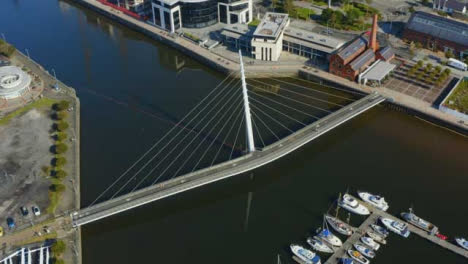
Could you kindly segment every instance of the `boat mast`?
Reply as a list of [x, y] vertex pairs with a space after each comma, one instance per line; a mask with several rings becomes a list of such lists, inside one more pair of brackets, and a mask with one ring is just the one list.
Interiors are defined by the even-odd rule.
[[341, 199], [341, 193], [339, 193], [339, 196], [337, 202], [335, 218], [339, 217], [338, 216], [339, 210], [339, 205], [338, 204]]

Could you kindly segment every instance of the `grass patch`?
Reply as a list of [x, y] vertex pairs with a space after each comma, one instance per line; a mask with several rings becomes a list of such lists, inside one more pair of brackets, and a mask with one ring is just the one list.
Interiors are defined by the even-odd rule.
[[20, 244], [15, 246], [19, 246], [23, 245], [36, 243], [44, 241], [50, 239], [55, 239], [57, 238], [57, 234], [55, 231], [48, 234], [44, 234], [41, 236], [34, 237], [26, 240], [20, 241], [22, 242], [18, 243]]
[[315, 12], [311, 9], [300, 7], [295, 7], [295, 13], [296, 17], [300, 19], [307, 20], [311, 17], [310, 16], [315, 14]]
[[59, 203], [61, 197], [61, 193], [60, 192], [56, 192], [49, 190], [48, 194], [49, 198], [49, 204], [46, 210], [47, 212], [48, 213], [53, 215], [54, 214]]
[[455, 90], [445, 102], [444, 105], [449, 108], [453, 109], [465, 114], [468, 114], [468, 80], [463, 80], [455, 89]]
[[193, 41], [198, 43], [200, 40], [200, 38], [190, 33], [184, 32], [184, 34], [183, 32], [184, 36]]
[[34, 108], [49, 107], [50, 107], [57, 102], [57, 100], [44, 97], [25, 106], [10, 113], [4, 117], [0, 119], [0, 125], [4, 125], [8, 124], [9, 121], [15, 117], [25, 113]]
[[260, 23], [262, 21], [256, 18], [252, 20], [248, 25], [248, 26], [257, 27]]

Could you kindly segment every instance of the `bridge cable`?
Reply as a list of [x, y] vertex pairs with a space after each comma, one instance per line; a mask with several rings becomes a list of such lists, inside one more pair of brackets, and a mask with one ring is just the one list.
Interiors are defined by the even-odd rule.
[[[320, 118], [311, 114], [309, 114], [301, 110], [299, 110], [291, 106], [287, 105], [286, 105], [275, 100], [262, 95], [251, 92], [249, 93], [260, 97], [272, 102], [280, 105], [284, 107], [289, 108], [303, 114], [316, 119], [320, 119]], [[293, 99], [289, 99], [295, 102], [300, 102], [298, 101]], [[332, 112], [330, 111], [324, 110], [330, 113]], [[304, 103], [302, 104], [305, 104], [306, 106], [310, 106]], [[286, 96], [285, 98], [287, 98]]]
[[278, 124], [292, 133], [294, 133], [294, 131], [290, 129], [280, 122], [263, 111], [255, 105], [252, 105], [253, 108], [258, 110], [259, 112], [268, 117], [274, 121]]
[[[216, 136], [215, 139], [211, 141], [210, 145], [208, 146], [203, 154], [193, 168], [191, 172], [193, 172], [205, 156], [215, 141], [219, 136], [224, 128], [228, 123], [228, 122], [232, 117], [236, 111], [238, 109], [242, 109], [243, 101], [244, 100], [241, 100], [229, 117], [223, 125]], [[225, 114], [229, 112], [231, 110], [231, 106], [230, 108], [226, 110], [226, 113], [219, 119], [221, 120], [224, 118]], [[206, 136], [204, 140], [205, 142], [206, 138]], [[217, 125], [216, 123], [215, 128]], [[241, 91], [240, 88], [239, 91]]]
[[257, 125], [256, 124], [255, 120], [256, 119], [252, 118], [252, 122], [255, 129], [256, 130], [261, 142], [262, 142], [263, 147], [265, 147], [266, 146], [262, 136], [261, 137], [261, 133]]
[[[227, 141], [227, 139], [231, 132], [234, 127], [234, 126], [242, 115], [242, 111], [240, 111], [237, 115], [235, 119], [227, 133], [225, 139], [224, 137], [223, 144]], [[212, 167], [217, 158], [222, 148], [222, 146], [221, 144], [214, 158], [211, 163], [211, 165]]]
[[224, 79], [207, 95], [193, 108], [178, 122], [161, 138], [149, 149], [139, 158], [124, 172], [96, 198], [88, 207], [92, 206], [119, 181], [143, 159], [163, 140], [177, 127], [179, 127], [189, 115], [203, 103], [207, 98], [221, 87], [225, 81], [229, 79], [233, 74], [238, 72], [232, 72]]
[[[331, 104], [336, 106], [345, 107], [345, 105], [340, 104], [329, 101], [328, 101], [321, 99], [308, 95], [301, 93], [293, 91], [292, 90], [279, 87], [279, 89], [287, 92], [295, 94], [301, 96], [309, 98], [313, 100], [322, 102], [327, 104]], [[248, 83], [251, 87], [259, 89], [266, 91], [268, 91], [261, 87], [254, 85]], [[252, 80], [266, 85], [272, 86], [271, 85], [260, 81], [254, 80]], [[329, 110], [324, 110], [324, 109], [312, 106], [310, 106], [321, 110], [327, 111]], [[277, 94], [275, 95], [280, 95], [278, 94]]]
[[256, 111], [252, 111], [253, 116], [260, 120], [263, 125], [278, 139], [276, 140], [280, 140], [280, 139], [274, 131], [269, 127], [267, 125], [255, 112]]
[[[190, 142], [186, 145], [182, 151], [180, 151], [176, 157], [172, 159], [171, 163], [163, 170], [157, 178], [151, 185], [155, 184], [159, 178], [163, 176], [169, 168], [173, 165], [175, 161], [179, 159], [179, 158], [195, 140], [199, 135], [197, 133], [197, 136], [192, 138]], [[219, 110], [205, 125], [201, 130], [202, 131], [211, 124], [211, 120], [212, 121], [217, 117], [219, 113], [223, 112], [223, 111], [224, 107], [230, 103], [233, 98], [235, 99], [240, 97], [241, 93], [236, 94], [236, 93], [235, 89], [233, 94]], [[184, 167], [187, 162], [203, 143], [204, 142], [206, 138], [205, 136], [205, 139], [201, 140], [199, 144], [197, 146], [192, 152], [185, 160], [183, 164], [179, 168], [176, 173], [171, 178], [171, 179], [175, 177], [182, 167]], [[228, 110], [224, 112], [224, 113], [219, 119], [216, 123], [215, 125], [211, 126], [211, 127], [210, 131], [206, 133], [209, 134], [212, 132], [229, 110], [235, 104], [231, 104]]]
[[350, 93], [366, 96], [367, 94], [364, 92], [360, 92], [352, 90], [349, 90], [332, 86], [330, 85], [326, 85], [321, 83], [315, 82], [305, 79], [298, 78], [296, 77], [292, 77], [290, 76], [286, 78], [289, 78], [305, 82], [310, 82], [308, 83], [316, 84], [329, 88], [345, 92]]
[[[165, 157], [156, 164], [156, 166], [151, 169], [137, 184], [131, 191], [132, 192], [136, 190], [144, 181], [147, 177], [151, 175], [160, 164], [171, 154], [185, 139], [189, 134], [185, 134], [183, 138], [177, 143]], [[229, 93], [230, 92], [226, 92], [215, 104], [198, 122], [194, 127], [194, 128], [198, 127], [198, 126], [219, 104]], [[173, 138], [153, 157], [151, 161], [167, 147], [180, 133], [180, 130], [179, 133]], [[207, 103], [204, 107], [191, 121], [195, 118], [210, 105], [213, 100], [217, 98], [217, 96], [222, 93], [219, 93], [218, 95], [214, 97], [211, 101]], [[234, 79], [232, 79], [227, 86], [224, 87], [222, 91], [223, 91], [228, 87], [230, 87], [230, 85]], [[197, 135], [199, 135], [203, 129], [201, 129]], [[240, 81], [236, 82], [239, 83]]]
[[284, 81], [277, 79], [273, 78], [269, 78], [269, 79], [286, 84], [293, 86], [313, 92], [324, 94], [335, 97], [345, 100], [351, 101], [353, 102], [357, 100], [337, 95], [330, 93], [325, 92], [315, 89], [301, 85]]
[[[201, 140], [197, 146], [187, 158], [186, 158], [184, 162], [175, 173], [171, 178], [171, 179], [175, 177], [179, 172], [186, 164], [193, 155], [206, 140], [207, 136]], [[242, 101], [237, 104], [237, 105], [233, 103], [226, 110], [216, 123], [216, 124], [213, 125], [208, 133], [209, 134], [213, 131], [220, 122], [232, 108], [234, 106], [238, 107], [242, 105]], [[215, 140], [211, 141], [211, 143], [204, 152], [206, 153], [215, 141], [218, 136], [219, 136], [219, 131], [217, 136], [216, 136]], [[192, 141], [187, 145], [185, 149], [180, 152], [179, 156], [178, 156], [171, 162], [173, 163], [181, 154], [193, 141], [193, 138]], [[243, 95], [239, 92], [235, 98], [236, 99], [238, 99]], [[214, 116], [216, 117], [221, 111], [224, 107]], [[163, 175], [165, 171], [161, 173]], [[231, 114], [231, 115], [235, 112], [232, 112]], [[230, 102], [225, 102], [227, 103], [231, 102], [229, 101]], [[197, 162], [196, 167], [198, 164]], [[227, 124], [227, 122], [224, 123]], [[224, 124], [223, 127], [224, 129]], [[202, 157], [203, 158], [204, 154]]]
[[[240, 129], [242, 126], [245, 120], [245, 118], [241, 119], [241, 122], [238, 128], [238, 129], [234, 143], [234, 146], [237, 142], [237, 140], [239, 135]], [[232, 158], [232, 155], [234, 151], [234, 149], [231, 150], [233, 151], [231, 151], [229, 160], [233, 159]]]
[[[278, 113], [290, 119], [299, 123], [304, 126], [308, 126], [307, 125], [296, 119], [287, 115], [280, 111], [263, 103], [256, 99], [252, 97], [250, 99], [255, 102], [259, 103], [259, 104], [264, 106], [265, 107]], [[289, 108], [294, 109], [294, 108], [288, 106]], [[282, 105], [285, 106], [287, 105]]]

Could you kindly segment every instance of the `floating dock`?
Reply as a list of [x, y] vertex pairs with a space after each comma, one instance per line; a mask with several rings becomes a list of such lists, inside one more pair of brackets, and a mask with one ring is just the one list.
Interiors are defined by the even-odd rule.
[[[367, 218], [359, 227], [355, 229], [354, 233], [344, 242], [342, 247], [336, 248], [334, 254], [323, 264], [335, 264], [340, 263], [341, 258], [349, 257], [346, 252], [349, 249], [353, 249], [353, 244], [359, 241], [360, 237], [366, 234], [367, 230], [371, 230], [370, 225], [378, 222], [378, 219], [381, 217], [388, 218], [402, 222], [406, 222], [403, 220], [393, 216], [387, 212], [377, 209], [369, 204], [355, 197], [353, 197], [370, 210], [371, 214]], [[451, 251], [464, 257], [468, 259], [468, 251], [454, 244], [447, 241], [441, 239], [436, 236], [429, 233], [407, 222], [408, 227], [409, 231], [414, 234], [426, 239], [441, 247]]]

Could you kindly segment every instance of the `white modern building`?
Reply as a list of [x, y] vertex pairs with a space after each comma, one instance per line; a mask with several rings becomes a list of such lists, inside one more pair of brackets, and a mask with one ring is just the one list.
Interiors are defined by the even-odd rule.
[[289, 24], [290, 20], [289, 19], [288, 14], [278, 13], [274, 13], [268, 12], [257, 27], [253, 34], [252, 44], [252, 57], [256, 59], [268, 61], [277, 61], [279, 58], [282, 50], [284, 30]]
[[0, 68], [0, 98], [5, 99], [11, 99], [16, 98], [21, 96], [30, 90], [31, 78], [30, 76], [19, 68], [15, 66], [4, 66]]
[[328, 61], [328, 57], [342, 47], [347, 41], [315, 32], [289, 26], [290, 21], [287, 14], [277, 13], [266, 13], [259, 25], [255, 28], [246, 25], [238, 24], [226, 26], [221, 32], [223, 44], [229, 48], [235, 51], [240, 49], [253, 58], [266, 61], [278, 61], [282, 52], [284, 51], [311, 59], [315, 64], [325, 63]]
[[150, 18], [149, 22], [160, 28], [170, 32], [174, 32], [182, 27], [189, 28], [201, 28], [209, 26], [219, 22], [227, 24], [231, 24], [242, 23], [246, 24], [252, 21], [252, 0], [152, 0], [151, 4], [152, 10], [152, 19]]

